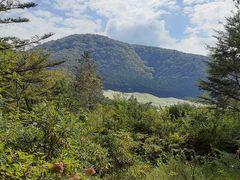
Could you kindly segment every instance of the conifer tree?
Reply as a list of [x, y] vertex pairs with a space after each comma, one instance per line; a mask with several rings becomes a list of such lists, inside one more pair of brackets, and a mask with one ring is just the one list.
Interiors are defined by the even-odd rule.
[[[51, 33], [40, 36], [35, 36], [28, 40], [22, 40], [16, 37], [0, 37], [0, 107], [23, 107], [29, 109], [31, 109], [32, 104], [40, 101], [40, 99], [46, 99], [49, 89], [51, 89], [53, 85], [51, 79], [55, 79], [51, 76], [50, 77], [51, 72], [46, 69], [63, 63], [62, 61], [56, 63], [52, 62], [48, 62], [48, 57], [40, 53], [36, 53], [24, 51], [27, 46], [38, 43], [42, 40], [46, 39], [53, 34]], [[0, 13], [7, 16], [10, 11], [11, 14], [11, 10], [32, 8], [37, 6], [37, 4], [32, 2], [23, 3], [18, 0], [0, 0]], [[7, 24], [18, 23], [22, 23], [29, 22], [29, 19], [22, 17], [17, 17], [15, 18], [12, 17], [8, 18], [0, 18], [0, 24], [4, 25]]]
[[230, 17], [226, 18], [226, 22], [224, 26], [224, 31], [217, 31], [217, 37], [216, 35], [217, 42], [214, 47], [209, 47], [210, 53], [210, 57], [207, 63], [208, 67], [208, 73], [207, 80], [200, 80], [200, 88], [208, 92], [209, 94], [209, 98], [204, 98], [219, 108], [224, 108], [231, 109], [236, 111], [240, 111], [240, 1], [235, 1], [236, 7], [236, 12]]
[[84, 53], [81, 58], [78, 62], [78, 66], [76, 67], [75, 80], [74, 86], [76, 94], [76, 96], [80, 104], [80, 106], [88, 110], [94, 109], [96, 105], [101, 99], [103, 97], [102, 86], [102, 80], [97, 74], [95, 61], [91, 58], [89, 53], [85, 52]]

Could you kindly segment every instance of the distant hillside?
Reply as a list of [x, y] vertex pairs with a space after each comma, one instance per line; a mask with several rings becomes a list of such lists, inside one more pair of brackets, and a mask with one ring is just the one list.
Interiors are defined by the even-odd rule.
[[130, 93], [125, 93], [109, 90], [105, 90], [104, 92], [104, 96], [110, 99], [119, 98], [125, 98], [127, 99], [131, 97], [132, 96], [138, 100], [138, 102], [143, 103], [150, 103], [154, 106], [158, 107], [160, 106], [162, 107], [175, 105], [181, 103], [188, 103], [194, 105], [196, 105], [195, 104], [189, 101], [184, 100], [175, 98], [161, 98], [154, 96], [150, 94], [144, 93], [136, 93], [138, 92]]
[[65, 60], [64, 67], [72, 71], [77, 59], [79, 59], [84, 50], [90, 52], [98, 65], [98, 70], [100, 74], [104, 79], [104, 85], [105, 89], [109, 89], [127, 92], [138, 92], [154, 94], [154, 95], [162, 97], [174, 97], [179, 98], [200, 96], [200, 92], [196, 86], [198, 78], [204, 78], [205, 74], [205, 66], [203, 62], [207, 57], [196, 55], [183, 53], [178, 51], [159, 48], [136, 45], [132, 45], [111, 39], [107, 37], [103, 36], [87, 34], [88, 35], [73, 35], [54, 41], [48, 42], [38, 47], [51, 53], [51, 59], [58, 60]]

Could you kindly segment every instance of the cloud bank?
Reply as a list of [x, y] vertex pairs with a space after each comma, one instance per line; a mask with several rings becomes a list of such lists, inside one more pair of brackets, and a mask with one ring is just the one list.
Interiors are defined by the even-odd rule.
[[[1, 25], [0, 30], [1, 36], [7, 36], [12, 35], [24, 38], [28, 38], [36, 34], [41, 34], [51, 32], [55, 33], [53, 39], [57, 39], [72, 34], [92, 33], [105, 35], [115, 39], [130, 43], [169, 48], [191, 53], [206, 55], [207, 53], [205, 46], [214, 44], [215, 40], [211, 37], [214, 33], [213, 29], [219, 30], [223, 29], [224, 17], [229, 16], [234, 8], [234, 3], [230, 0], [140, 0], [60, 0], [32, 0], [40, 5], [32, 10], [17, 10], [10, 15], [16, 16], [20, 15], [31, 19], [30, 23], [14, 25]], [[184, 28], [184, 30], [179, 30], [175, 23], [180, 23]], [[174, 35], [173, 31], [177, 31], [179, 35]]]

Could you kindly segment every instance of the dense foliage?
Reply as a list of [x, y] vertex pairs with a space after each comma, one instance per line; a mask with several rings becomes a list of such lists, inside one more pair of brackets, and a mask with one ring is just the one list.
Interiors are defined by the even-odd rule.
[[[71, 74], [55, 66], [60, 63], [49, 63], [49, 58], [45, 53], [24, 51], [5, 41], [1, 41], [1, 47], [8, 47], [0, 50], [0, 179], [70, 179], [74, 180], [87, 179], [128, 179], [132, 180], [185, 179], [240, 179], [240, 112], [217, 109], [213, 107], [202, 106], [196, 107], [185, 103], [163, 108], [152, 107], [151, 103], [141, 104], [134, 98], [127, 99], [119, 98], [111, 100], [102, 97], [102, 80], [98, 75], [95, 64], [88, 53], [83, 53], [78, 60], [78, 64], [73, 69], [75, 73]], [[154, 79], [151, 68], [147, 67], [143, 61], [138, 61], [131, 65], [132, 61], [128, 61], [128, 65], [120, 64], [126, 67], [136, 69], [128, 80], [133, 80], [138, 75], [146, 75]], [[131, 46], [137, 50], [143, 52], [139, 46]], [[154, 64], [153, 59], [146, 57], [150, 62]], [[58, 46], [65, 46], [64, 42]], [[122, 49], [119, 55], [124, 54]], [[28, 6], [32, 4], [22, 4]], [[175, 72], [174, 67], [171, 72]], [[124, 71], [120, 71], [124, 76]]]
[[[240, 143], [240, 114], [235, 112], [222, 112], [204, 107], [195, 107], [184, 103], [166, 108], [157, 108], [147, 104], [138, 103], [135, 98], [110, 100], [101, 98], [101, 84], [96, 72], [94, 64], [86, 52], [79, 61], [79, 65], [76, 69], [76, 76], [69, 75], [65, 72], [49, 68], [51, 64], [47, 64], [47, 57], [41, 53], [26, 52], [6, 50], [0, 53], [1, 70], [0, 78], [1, 82], [0, 125], [0, 179], [7, 179], [141, 179], [240, 179], [240, 173], [239, 149]], [[90, 108], [85, 96], [81, 96], [81, 92], [92, 98]], [[75, 84], [80, 83], [80, 88]]]
[[39, 47], [40, 49], [44, 49], [51, 53], [51, 58], [55, 60], [65, 60], [63, 67], [73, 72], [73, 68], [84, 51], [90, 52], [98, 65], [98, 70], [104, 81], [104, 88], [120, 91], [129, 92], [142, 92], [151, 94], [162, 97], [174, 97], [178, 98], [199, 96], [201, 93], [196, 85], [199, 78], [205, 78], [205, 65], [203, 61], [206, 60], [206, 57], [178, 52], [179, 51], [158, 48], [135, 45], [131, 45], [110, 39], [106, 37], [97, 35], [85, 34], [87, 35], [73, 35], [54, 41], [46, 43]]
[[72, 112], [66, 108], [58, 106], [57, 100], [38, 104], [33, 107], [31, 111], [22, 111], [18, 110], [3, 112], [0, 121], [0, 178], [5, 179], [69, 179], [84, 179], [88, 177], [94, 179], [211, 179], [240, 179], [239, 142], [240, 114], [232, 113], [222, 113], [204, 108], [198, 108], [185, 104], [162, 109], [158, 109], [148, 104], [140, 104], [133, 98], [129, 100], [117, 99], [98, 106], [94, 111], [90, 112], [79, 111], [79, 113]]
[[[239, 132], [240, 126], [240, 114], [231, 112], [221, 112], [203, 107], [194, 107], [187, 104], [181, 104], [162, 109], [154, 107], [149, 104], [139, 104], [135, 98], [109, 100], [101, 98], [101, 85], [95, 70], [95, 65], [85, 52], [79, 61], [79, 65], [76, 69], [76, 76], [69, 75], [63, 71], [57, 71], [47, 66], [47, 57], [40, 53], [7, 50], [1, 52], [1, 68], [6, 70], [1, 72], [0, 137], [0, 179], [7, 179], [127, 179], [213, 179], [218, 178], [229, 179], [236, 179], [240, 177], [239, 171], [240, 165], [239, 156], [240, 136]], [[85, 96], [90, 95], [92, 99], [90, 108]], [[82, 86], [77, 88], [77, 83]]]

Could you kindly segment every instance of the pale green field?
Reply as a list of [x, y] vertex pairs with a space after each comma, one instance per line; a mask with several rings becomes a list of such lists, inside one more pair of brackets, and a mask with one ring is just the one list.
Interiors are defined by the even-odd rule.
[[123, 98], [127, 99], [131, 97], [132, 96], [136, 98], [140, 103], [147, 103], [151, 102], [152, 104], [153, 105], [159, 107], [159, 106], [164, 107], [173, 105], [181, 103], [188, 103], [193, 105], [197, 105], [196, 103], [192, 103], [192, 102], [180, 99], [172, 98], [173, 97], [167, 98], [160, 98], [150, 94], [144, 93], [137, 93], [139, 92], [131, 93], [125, 93], [109, 90], [105, 90], [104, 92], [104, 96], [109, 98], [110, 99], [119, 98]]

